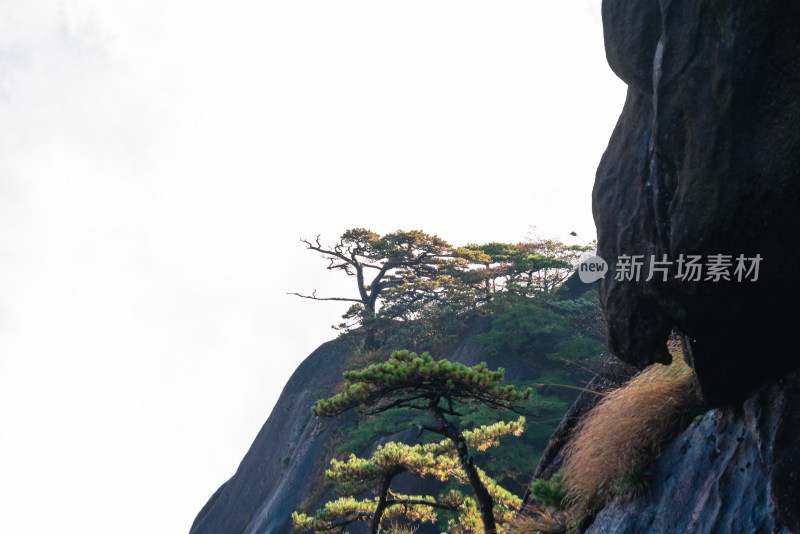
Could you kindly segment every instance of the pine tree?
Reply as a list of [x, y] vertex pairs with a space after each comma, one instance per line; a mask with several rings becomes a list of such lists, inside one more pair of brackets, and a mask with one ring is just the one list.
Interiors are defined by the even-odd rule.
[[[475, 500], [451, 495], [442, 502], [459, 512], [459, 519], [448, 532], [476, 532], [475, 528], [463, 526], [470, 516], [476, 521], [478, 516], [486, 534], [496, 532], [497, 519], [503, 520], [507, 512], [513, 508], [513, 496], [499, 486], [476, 466], [469, 445], [479, 449], [494, 444], [501, 435], [519, 432], [524, 421], [491, 425], [470, 432], [462, 430], [458, 422], [460, 406], [477, 403], [493, 408], [523, 413], [521, 402], [530, 398], [532, 390], [519, 391], [512, 385], [503, 385], [504, 370], [489, 371], [485, 363], [470, 367], [444, 360], [435, 361], [427, 352], [420, 355], [406, 351], [395, 351], [386, 362], [372, 365], [362, 370], [345, 372], [345, 387], [342, 393], [316, 403], [311, 411], [318, 416], [336, 416], [356, 407], [365, 414], [375, 414], [398, 408], [406, 408], [428, 412], [432, 424], [420, 425], [420, 431], [428, 431], [447, 438], [435, 445], [414, 445], [394, 444], [378, 450], [383, 454], [388, 454], [392, 461], [382, 460], [380, 455], [369, 460], [349, 459], [350, 464], [333, 464], [331, 478], [350, 485], [348, 492], [374, 487], [380, 477], [379, 495], [375, 500], [359, 501], [346, 499], [333, 504], [335, 509], [324, 510], [303, 524], [313, 530], [321, 525], [335, 516], [347, 518], [340, 521], [372, 520], [372, 532], [379, 532], [381, 519], [390, 507], [390, 492], [391, 478], [404, 471], [422, 475], [453, 477], [471, 486]], [[415, 509], [423, 521], [423, 508], [429, 515], [436, 506], [415, 502]]]
[[399, 231], [382, 236], [361, 227], [345, 231], [337, 242], [331, 246], [323, 246], [318, 235], [313, 242], [302, 238], [308, 249], [318, 252], [329, 261], [327, 269], [341, 271], [355, 278], [358, 292], [357, 297], [318, 297], [315, 291], [308, 295], [297, 293], [290, 294], [314, 300], [342, 301], [354, 303], [344, 315], [344, 319], [354, 321], [340, 324], [337, 328], [345, 330], [358, 325], [365, 327], [365, 349], [376, 347], [375, 326], [379, 305], [389, 293], [397, 293], [396, 289], [402, 286], [401, 293], [412, 294], [408, 291], [420, 285], [429, 287], [416, 293], [431, 296], [437, 292], [430, 290], [430, 286], [438, 287], [439, 270], [453, 258], [454, 250], [447, 242], [437, 236], [418, 231]]
[[[435, 510], [445, 510], [453, 513], [447, 532], [475, 532], [475, 502], [457, 491], [452, 490], [438, 498], [397, 494], [390, 489], [393, 478], [404, 472], [420, 477], [433, 477], [443, 482], [453, 480], [466, 485], [469, 481], [448, 438], [435, 443], [411, 445], [392, 442], [379, 446], [368, 460], [351, 455], [346, 461], [332, 460], [330, 469], [325, 472], [328, 479], [335, 483], [337, 492], [345, 497], [327, 503], [314, 517], [294, 512], [293, 519], [296, 529], [300, 531], [329, 532], [343, 532], [348, 525], [358, 521], [369, 521], [373, 532], [377, 532], [384, 526], [400, 519], [410, 522], [435, 521]], [[508, 435], [519, 435], [524, 431], [525, 417], [511, 422], [500, 422], [463, 433], [468, 446], [480, 450], [499, 444], [499, 438]], [[495, 503], [495, 515], [503, 522], [509, 521], [521, 505], [521, 499], [506, 491], [482, 471], [477, 471]], [[378, 496], [373, 499], [356, 500], [353, 496], [378, 488]]]

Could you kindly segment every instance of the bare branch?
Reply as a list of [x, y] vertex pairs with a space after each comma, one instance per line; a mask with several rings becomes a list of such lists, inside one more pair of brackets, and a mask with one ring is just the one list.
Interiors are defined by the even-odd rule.
[[294, 292], [287, 292], [287, 294], [297, 296], [302, 298], [320, 301], [339, 301], [360, 303], [363, 302], [359, 299], [355, 299], [336, 297], [316, 297], [316, 290], [314, 290], [311, 295], [305, 295]]
[[313, 244], [309, 241], [307, 239], [301, 238], [300, 241], [306, 244], [306, 249], [313, 250], [325, 255], [337, 257], [346, 262], [350, 263], [351, 261], [345, 254], [341, 252], [341, 245], [336, 245], [333, 250], [324, 249], [320, 242], [319, 235], [317, 235], [315, 239], [315, 244]]

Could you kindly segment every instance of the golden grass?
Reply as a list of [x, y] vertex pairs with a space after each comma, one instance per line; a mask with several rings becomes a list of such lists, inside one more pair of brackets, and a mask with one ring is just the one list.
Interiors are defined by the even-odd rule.
[[601, 507], [612, 498], [634, 495], [646, 487], [648, 470], [665, 445], [679, 432], [686, 427], [699, 412], [702, 402], [693, 382], [692, 371], [684, 362], [681, 353], [673, 353], [673, 364], [666, 366], [657, 364], [645, 369], [624, 386], [607, 394], [579, 425], [565, 450], [564, 483], [568, 502], [582, 506], [588, 511]]
[[524, 512], [519, 515], [510, 527], [502, 531], [506, 534], [563, 534], [568, 531], [571, 518], [571, 514], [565, 511], [553, 511], [536, 507], [528, 507]]

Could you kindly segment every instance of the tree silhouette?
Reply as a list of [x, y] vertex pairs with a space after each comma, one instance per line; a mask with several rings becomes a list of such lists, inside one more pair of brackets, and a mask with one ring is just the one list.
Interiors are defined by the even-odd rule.
[[402, 293], [413, 295], [415, 286], [428, 285], [427, 295], [435, 294], [436, 277], [445, 273], [439, 271], [454, 255], [454, 249], [443, 239], [418, 231], [399, 231], [381, 236], [362, 227], [345, 231], [337, 242], [331, 246], [322, 246], [319, 235], [312, 241], [301, 239], [308, 249], [318, 252], [330, 261], [326, 269], [342, 271], [356, 279], [358, 297], [318, 297], [315, 290], [310, 294], [290, 293], [300, 297], [314, 300], [350, 302], [355, 303], [342, 318], [355, 320], [354, 324], [343, 323], [340, 328], [346, 329], [357, 324], [363, 325], [366, 331], [365, 348], [374, 348], [376, 343], [374, 323], [379, 302], [391, 289], [403, 286]]

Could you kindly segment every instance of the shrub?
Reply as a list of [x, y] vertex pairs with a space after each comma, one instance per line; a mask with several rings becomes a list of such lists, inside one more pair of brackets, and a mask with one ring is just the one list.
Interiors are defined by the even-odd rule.
[[694, 386], [692, 371], [684, 362], [680, 354], [674, 354], [674, 361], [670, 366], [653, 365], [637, 375], [626, 385], [608, 394], [580, 423], [565, 450], [564, 479], [567, 499], [574, 503], [579, 503], [588, 510], [597, 509], [614, 497], [628, 497], [643, 491], [649, 479], [649, 468], [667, 443], [690, 423], [702, 408], [702, 401]]
[[563, 480], [564, 471], [560, 470], [548, 480], [540, 479], [534, 480], [530, 488], [531, 497], [542, 503], [545, 507], [554, 508], [562, 508], [562, 503], [565, 497], [564, 483]]

